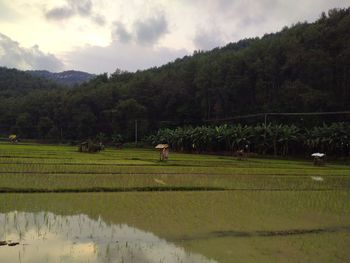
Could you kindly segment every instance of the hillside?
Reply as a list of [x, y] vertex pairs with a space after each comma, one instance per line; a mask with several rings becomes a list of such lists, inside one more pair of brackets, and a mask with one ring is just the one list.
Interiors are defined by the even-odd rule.
[[197, 51], [191, 56], [187, 56], [158, 68], [130, 73], [119, 70], [110, 76], [103, 74], [73, 90], [64, 90], [46, 93], [34, 96], [30, 94], [15, 102], [8, 100], [0, 107], [2, 131], [16, 131], [26, 137], [56, 137], [59, 130], [63, 138], [72, 139], [94, 137], [100, 132], [109, 137], [119, 134], [130, 139], [133, 134], [134, 120], [138, 119], [140, 136], [165, 125], [173, 126], [187, 123], [200, 124], [209, 119], [218, 119], [237, 115], [264, 112], [291, 112], [348, 110], [350, 106], [350, 9], [332, 9], [313, 23], [298, 23], [277, 33], [265, 35], [261, 38], [247, 39], [205, 52]]
[[72, 70], [55, 73], [44, 70], [34, 70], [30, 71], [25, 71], [28, 73], [34, 76], [48, 79], [57, 82], [58, 84], [71, 86], [75, 85], [79, 85], [90, 80], [96, 76], [97, 75], [87, 73], [85, 72]]
[[14, 97], [22, 96], [34, 91], [43, 90], [51, 90], [59, 87], [59, 85], [49, 80], [33, 76], [23, 71], [15, 69], [11, 69], [4, 67], [0, 67], [0, 98], [3, 97], [7, 98]]

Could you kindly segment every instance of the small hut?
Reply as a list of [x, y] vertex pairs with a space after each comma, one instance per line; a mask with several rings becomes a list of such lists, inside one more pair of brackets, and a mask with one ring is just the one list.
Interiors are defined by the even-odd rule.
[[102, 143], [98, 144], [93, 143], [93, 141], [89, 140], [87, 141], [85, 141], [80, 144], [78, 150], [80, 152], [87, 152], [91, 153], [98, 152], [102, 150], [104, 150], [104, 145]]
[[167, 144], [158, 144], [155, 148], [159, 150], [160, 152], [160, 161], [164, 161], [168, 159], [169, 151], [169, 145]]
[[85, 142], [82, 142], [79, 146], [79, 152], [89, 152], [89, 144], [86, 140]]
[[12, 133], [9, 137], [9, 141], [12, 143], [17, 143], [18, 139], [17, 141], [17, 135], [13, 134]]

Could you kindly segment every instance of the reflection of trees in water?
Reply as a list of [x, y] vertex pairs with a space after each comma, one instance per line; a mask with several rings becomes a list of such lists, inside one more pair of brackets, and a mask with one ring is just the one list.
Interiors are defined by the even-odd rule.
[[87, 216], [82, 214], [70, 216], [63, 216], [45, 212], [36, 213], [16, 212], [12, 212], [5, 214], [0, 214], [0, 240], [5, 240], [20, 241], [20, 245], [12, 248], [6, 247], [0, 248], [0, 258], [6, 262], [21, 262], [25, 263], [62, 262], [70, 262], [74, 263], [87, 262], [93, 263], [108, 262], [139, 262], [143, 263], [154, 262], [189, 262], [193, 263], [200, 262], [216, 262], [207, 259], [200, 255], [186, 252], [183, 248], [178, 247], [173, 244], [159, 238], [151, 233], [142, 231], [124, 224], [122, 225], [109, 225], [99, 218], [98, 220], [92, 220]]

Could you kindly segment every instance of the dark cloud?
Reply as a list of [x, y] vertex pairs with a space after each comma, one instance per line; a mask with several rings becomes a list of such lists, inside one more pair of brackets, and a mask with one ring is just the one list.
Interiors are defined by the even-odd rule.
[[136, 37], [137, 41], [144, 44], [153, 44], [157, 42], [162, 36], [168, 32], [168, 25], [167, 20], [166, 20], [164, 15], [161, 15], [156, 17], [152, 17], [146, 20], [136, 22], [134, 26], [135, 27]]
[[37, 45], [36, 45], [31, 48], [24, 48], [20, 46], [18, 42], [14, 41], [5, 35], [0, 33], [0, 65], [13, 68], [24, 69], [44, 69], [52, 71], [58, 71], [62, 69], [64, 65], [61, 61], [51, 54], [47, 54], [41, 51]]
[[92, 21], [98, 25], [103, 26], [106, 22], [104, 16], [97, 14], [93, 13], [93, 5], [91, 1], [92, 0], [66, 0], [67, 4], [64, 6], [56, 7], [49, 10], [45, 12], [45, 16], [47, 19], [56, 20], [62, 20], [70, 18], [74, 16], [89, 17]]
[[114, 22], [112, 32], [112, 37], [113, 41], [121, 43], [132, 43], [136, 45], [143, 45], [152, 46], [158, 42], [161, 37], [168, 33], [168, 24], [166, 20], [164, 14], [152, 17], [147, 19], [134, 22], [132, 29], [128, 30], [125, 25], [121, 22]]
[[58, 8], [54, 8], [48, 11], [45, 15], [47, 19], [60, 20], [69, 18], [73, 16], [74, 14], [74, 10], [68, 7], [56, 7]]
[[123, 23], [119, 22], [115, 22], [114, 25], [115, 29], [113, 30], [112, 35], [113, 39], [118, 41], [122, 43], [127, 43], [131, 41], [132, 39], [132, 34], [128, 31]]
[[96, 14], [98, 15], [94, 15], [92, 18], [94, 22], [98, 25], [102, 26], [106, 24], [106, 21], [104, 16], [100, 15]]
[[88, 16], [91, 14], [92, 10], [92, 4], [91, 0], [69, 0], [68, 2], [69, 4], [79, 15], [84, 16]]

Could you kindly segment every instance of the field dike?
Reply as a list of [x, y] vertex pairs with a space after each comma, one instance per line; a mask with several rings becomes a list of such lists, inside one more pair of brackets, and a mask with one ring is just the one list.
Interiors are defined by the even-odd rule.
[[311, 189], [313, 188], [297, 189], [273, 188], [265, 189], [267, 188], [239, 188], [231, 189], [233, 188], [211, 187], [207, 187], [181, 186], [147, 186], [143, 187], [119, 187], [115, 188], [111, 187], [103, 187], [81, 188], [61, 188], [53, 189], [31, 188], [0, 188], [0, 193], [88, 193], [111, 192], [109, 193], [117, 192], [115, 193], [122, 192], [177, 192], [218, 191], [223, 191], [228, 192], [232, 191], [253, 192], [305, 192], [303, 191], [312, 192], [341, 191], [348, 191], [345, 189], [333, 188]]
[[341, 232], [350, 233], [350, 225], [346, 226], [328, 227], [325, 228], [305, 229], [291, 229], [287, 230], [267, 231], [254, 231], [250, 232], [244, 231], [236, 231], [232, 230], [228, 231], [217, 231], [206, 234], [208, 235], [194, 236], [190, 236], [192, 237], [184, 236], [177, 241], [192, 241], [205, 239], [216, 238], [236, 237], [238, 238], [261, 237], [284, 237], [298, 235], [318, 234], [329, 233], [336, 233]]
[[151, 186], [149, 187], [139, 187], [115, 188], [101, 187], [69, 189], [70, 188], [64, 189], [51, 189], [29, 188], [18, 189], [12, 188], [0, 188], [0, 193], [82, 193], [87, 192], [91, 193], [98, 192], [146, 192], [179, 191], [224, 191], [228, 189], [217, 187], [194, 187], [178, 186], [180, 187], [172, 186]]

